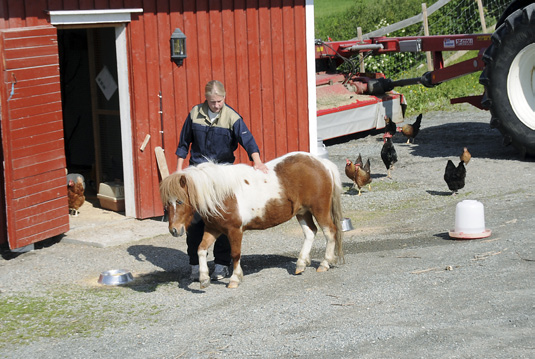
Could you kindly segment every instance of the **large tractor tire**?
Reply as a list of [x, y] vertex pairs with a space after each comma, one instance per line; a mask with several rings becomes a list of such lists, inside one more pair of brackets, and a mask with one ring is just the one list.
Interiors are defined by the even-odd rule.
[[486, 88], [482, 104], [491, 111], [491, 127], [496, 128], [503, 134], [505, 146], [511, 144], [524, 156], [528, 155], [535, 156], [535, 3], [522, 8], [512, 12], [496, 30], [492, 36], [492, 43], [486, 50], [483, 57], [486, 66], [480, 77], [480, 83]]

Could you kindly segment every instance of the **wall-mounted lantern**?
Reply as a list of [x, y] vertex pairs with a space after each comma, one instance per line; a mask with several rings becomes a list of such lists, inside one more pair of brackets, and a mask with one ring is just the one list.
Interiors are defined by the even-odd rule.
[[171, 51], [171, 58], [178, 66], [182, 66], [183, 60], [187, 57], [186, 50], [186, 37], [184, 33], [177, 27], [172, 34], [170, 39]]

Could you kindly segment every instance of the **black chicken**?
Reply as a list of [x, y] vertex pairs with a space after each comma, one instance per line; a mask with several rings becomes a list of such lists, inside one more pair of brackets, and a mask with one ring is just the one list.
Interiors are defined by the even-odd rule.
[[463, 161], [460, 161], [458, 166], [456, 168], [453, 161], [449, 160], [446, 166], [444, 175], [444, 179], [447, 184], [449, 189], [452, 191], [452, 195], [457, 194], [458, 190], [462, 189], [465, 185], [466, 170]]
[[390, 135], [390, 137], [394, 136], [395, 135], [397, 131], [397, 127], [396, 123], [392, 121], [389, 117], [385, 115], [384, 118], [385, 122], [385, 126], [384, 130], [385, 134], [383, 137]]
[[391, 179], [391, 171], [394, 167], [394, 165], [398, 160], [397, 154], [394, 145], [392, 141], [392, 137], [385, 133], [384, 140], [384, 144], [381, 151], [381, 157], [386, 167], [387, 171], [387, 177]]

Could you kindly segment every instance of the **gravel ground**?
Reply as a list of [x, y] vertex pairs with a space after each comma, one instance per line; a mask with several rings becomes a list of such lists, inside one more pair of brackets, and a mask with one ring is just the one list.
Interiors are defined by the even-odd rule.
[[[55, 239], [33, 251], [8, 259], [0, 259], [0, 336], [0, 358], [216, 358], [235, 357], [404, 358], [535, 358], [535, 312], [533, 279], [535, 255], [533, 234], [535, 207], [533, 159], [520, 160], [512, 147], [501, 147], [501, 135], [488, 127], [489, 113], [469, 110], [461, 112], [425, 113], [420, 132], [414, 144], [406, 144], [400, 133], [393, 138], [400, 159], [389, 180], [380, 158], [381, 133], [372, 133], [326, 145], [331, 160], [339, 165], [345, 187], [342, 202], [345, 216], [351, 219], [354, 229], [344, 233], [345, 263], [321, 274], [309, 267], [303, 275], [293, 276], [296, 258], [302, 243], [301, 229], [294, 220], [269, 230], [246, 232], [243, 248], [244, 281], [237, 290], [226, 289], [228, 278], [200, 291], [198, 283], [190, 283], [185, 240], [162, 235], [103, 249]], [[473, 240], [452, 240], [447, 233], [454, 227], [456, 203], [467, 198], [484, 203], [486, 227], [492, 231], [491, 237]], [[372, 160], [372, 190], [365, 189], [360, 197], [344, 174], [345, 158], [355, 159], [359, 153]], [[442, 178], [447, 159], [456, 161], [465, 145], [474, 156], [467, 166], [466, 187], [453, 197]], [[115, 268], [131, 269], [136, 279], [126, 286], [101, 286], [96, 282], [100, 271]], [[324, 250], [322, 235], [314, 245], [312, 268], [318, 265]]]

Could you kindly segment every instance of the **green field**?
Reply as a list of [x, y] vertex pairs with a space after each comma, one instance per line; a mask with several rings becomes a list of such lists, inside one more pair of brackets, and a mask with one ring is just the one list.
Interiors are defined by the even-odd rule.
[[314, 10], [315, 20], [323, 17], [327, 17], [332, 15], [336, 15], [342, 13], [354, 4], [356, 0], [314, 0]]

